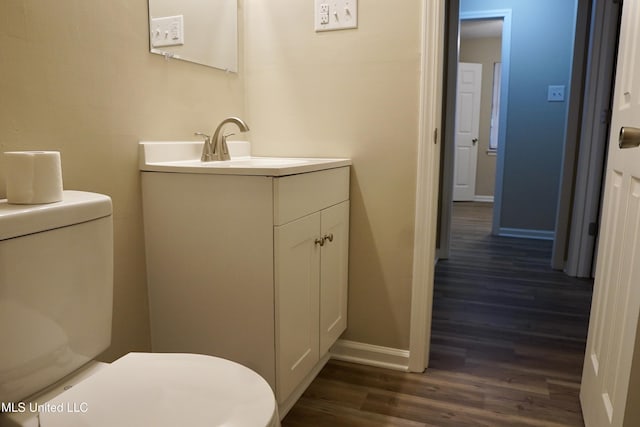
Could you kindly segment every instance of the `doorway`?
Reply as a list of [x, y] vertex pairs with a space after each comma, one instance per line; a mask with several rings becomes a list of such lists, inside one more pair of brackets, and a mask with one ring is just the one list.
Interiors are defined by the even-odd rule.
[[[503, 18], [493, 19], [465, 19], [460, 21], [458, 74], [456, 94], [456, 117], [453, 201], [472, 201], [493, 203], [496, 180], [497, 151], [499, 144], [499, 128], [501, 109], [502, 44]], [[464, 82], [475, 76], [475, 73], [480, 73], [478, 88]], [[474, 105], [476, 91], [480, 93]], [[465, 155], [471, 151], [473, 156]]]
[[[431, 328], [434, 260], [443, 259], [448, 255], [448, 237], [442, 230], [449, 230], [451, 215], [435, 215], [435, 203], [440, 207], [451, 206], [451, 199], [446, 200], [444, 193], [433, 187], [434, 183], [448, 188], [452, 183], [451, 178], [441, 174], [435, 181], [421, 180], [438, 174], [437, 160], [432, 157], [441, 151], [438, 144], [429, 146], [428, 144], [420, 147], [419, 159], [415, 240], [416, 244], [414, 252], [414, 275], [412, 293], [411, 332], [409, 366], [410, 371], [419, 372], [429, 365], [429, 348]], [[427, 95], [431, 93], [439, 94], [439, 79], [431, 76], [436, 76], [437, 64], [457, 63], [459, 2], [431, 2], [425, 0], [423, 59], [423, 69], [429, 71], [425, 78], [422, 93], [422, 108], [424, 119], [421, 125], [422, 141], [427, 141], [433, 134], [434, 127], [442, 129], [442, 141], [451, 141], [453, 135], [447, 133], [447, 129], [453, 129], [450, 123], [455, 114], [445, 105], [439, 110]], [[610, 2], [595, 0], [591, 2], [578, 2], [578, 17], [577, 22], [584, 30], [584, 44], [587, 39], [591, 40], [589, 47], [582, 50], [589, 55], [589, 64], [598, 62], [598, 55], [593, 52], [594, 40], [598, 40], [603, 28], [611, 27], [611, 23], [604, 23], [602, 7]], [[606, 79], [599, 80], [592, 75], [587, 75], [584, 89], [586, 93], [578, 93], [579, 98], [584, 94], [588, 103], [590, 89], [598, 91], [607, 84]], [[447, 94], [455, 93], [455, 82], [444, 74], [442, 87]], [[444, 142], [442, 149], [444, 154], [441, 158], [439, 170], [444, 171], [444, 164], [453, 160], [452, 153], [447, 154], [447, 146], [452, 146]], [[598, 113], [581, 115], [577, 123], [590, 121]], [[442, 112], [442, 127], [439, 126], [440, 111]], [[450, 20], [443, 17], [455, 15], [456, 19]], [[435, 249], [431, 245], [434, 240], [439, 242]], [[436, 46], [444, 46], [444, 52]], [[447, 25], [443, 27], [441, 23], [447, 21]], [[438, 221], [437, 228], [435, 224], [436, 216]], [[576, 210], [573, 214], [575, 220]], [[573, 198], [573, 192], [569, 197]]]
[[[487, 98], [485, 93], [484, 110], [480, 122], [484, 129], [478, 139], [478, 144], [486, 149], [479, 149], [479, 170], [481, 179], [485, 179], [483, 193], [473, 195], [490, 202], [499, 209], [493, 209], [492, 222], [492, 230], [495, 235], [499, 233], [501, 217], [502, 189], [509, 95], [509, 88], [511, 61], [511, 33], [512, 11], [507, 9], [470, 12], [460, 12], [458, 2], [452, 2], [449, 22], [447, 67], [445, 72], [448, 77], [447, 93], [453, 93], [457, 91], [455, 80], [450, 77], [458, 74], [458, 62], [484, 62], [485, 68], [490, 68], [493, 75], [495, 59], [500, 58], [500, 85], [498, 91], [499, 108], [496, 123], [491, 123], [491, 114], [487, 112], [487, 103], [490, 109], [495, 106], [491, 98]], [[444, 123], [444, 139], [441, 168], [440, 205], [438, 228], [437, 259], [445, 259], [449, 258], [453, 191], [455, 184], [454, 170], [455, 158], [452, 141], [456, 138], [456, 122], [450, 118], [456, 117], [457, 101], [450, 95], [446, 100]], [[472, 40], [493, 39], [492, 47], [482, 46], [488, 52], [478, 57], [478, 51], [472, 48], [464, 51], [465, 43], [470, 44]], [[495, 125], [493, 132], [497, 138], [497, 148], [489, 150], [489, 146], [492, 130], [490, 125]], [[483, 82], [483, 89], [493, 88], [493, 79], [488, 84]], [[495, 39], [499, 39], [499, 55], [497, 52]], [[487, 181], [494, 187], [486, 191]]]
[[[502, 56], [502, 85], [499, 98], [501, 103], [498, 131], [498, 146], [494, 153], [480, 153], [485, 156], [496, 154], [495, 161], [494, 213], [491, 231], [497, 235], [549, 240], [554, 240], [558, 201], [566, 199], [567, 194], [559, 194], [563, 165], [565, 141], [578, 121], [569, 121], [568, 113], [579, 101], [575, 97], [582, 75], [572, 75], [572, 69], [582, 69], [581, 65], [572, 68], [578, 23], [586, 28], [586, 24], [577, 20], [577, 2], [566, 1], [561, 3], [492, 1], [480, 3], [461, 0], [456, 16], [452, 14], [449, 23], [451, 28], [453, 19], [459, 19], [463, 26], [466, 21], [477, 23], [490, 18], [503, 19]], [[448, 249], [450, 204], [452, 199], [448, 194], [452, 160], [448, 122], [445, 126], [445, 134], [442, 185], [441, 222], [438, 258], [448, 258]], [[464, 40], [451, 32], [448, 49], [463, 52]], [[561, 96], [557, 98], [550, 96], [552, 88], [561, 88]], [[454, 75], [453, 61], [449, 61], [446, 75]], [[491, 9], [497, 5], [509, 7], [504, 9]], [[460, 56], [455, 63], [468, 60]], [[566, 239], [566, 235], [561, 233], [560, 239]], [[517, 72], [512, 72], [515, 63]], [[449, 97], [448, 103], [455, 102]]]
[[455, 140], [453, 201], [473, 201], [476, 193], [476, 187], [479, 145], [479, 136], [481, 101], [483, 91], [483, 63], [459, 62], [458, 67], [456, 102], [456, 119]]
[[[482, 77], [481, 96], [479, 116], [479, 126], [477, 138], [478, 155], [476, 165], [475, 190], [471, 201], [493, 203], [496, 180], [496, 170], [499, 141], [500, 115], [504, 113], [501, 102], [502, 82], [502, 42], [503, 18], [491, 19], [461, 19], [460, 24], [460, 45], [459, 62], [477, 63], [482, 65]], [[505, 88], [508, 97], [508, 87]]]

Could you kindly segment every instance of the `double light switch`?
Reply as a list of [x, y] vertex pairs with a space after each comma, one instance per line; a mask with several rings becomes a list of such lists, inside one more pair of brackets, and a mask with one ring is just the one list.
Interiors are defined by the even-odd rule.
[[175, 15], [177, 16], [172, 16], [156, 18], [151, 18], [151, 43], [152, 47], [172, 46], [184, 45], [184, 20], [183, 15]]

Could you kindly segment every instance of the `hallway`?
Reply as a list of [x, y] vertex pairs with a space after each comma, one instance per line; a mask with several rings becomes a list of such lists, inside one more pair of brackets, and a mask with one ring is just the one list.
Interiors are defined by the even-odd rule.
[[578, 396], [592, 291], [592, 281], [572, 278], [550, 268], [551, 241], [497, 237], [490, 234], [492, 207], [490, 203], [454, 203], [451, 251], [451, 258], [437, 263], [434, 296], [431, 360], [430, 368], [455, 373], [462, 383], [476, 383], [485, 395], [483, 407], [491, 412], [528, 418], [532, 425], [547, 425], [544, 421], [573, 426], [582, 426]]

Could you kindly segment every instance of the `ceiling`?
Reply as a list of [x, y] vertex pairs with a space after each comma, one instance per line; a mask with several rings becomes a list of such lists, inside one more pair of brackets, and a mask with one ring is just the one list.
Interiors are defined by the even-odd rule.
[[480, 19], [476, 20], [460, 20], [460, 39], [466, 39], [491, 38], [501, 37], [502, 32], [503, 20], [501, 19]]

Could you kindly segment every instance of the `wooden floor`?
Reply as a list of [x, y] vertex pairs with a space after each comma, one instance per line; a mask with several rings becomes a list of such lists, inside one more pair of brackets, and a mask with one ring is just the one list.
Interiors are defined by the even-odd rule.
[[592, 287], [592, 281], [570, 278], [549, 268], [551, 242], [522, 239], [494, 237], [490, 235], [491, 204], [475, 203], [456, 203], [454, 209], [451, 259], [437, 262], [430, 367], [424, 374], [412, 374], [334, 361], [330, 361], [283, 421], [283, 426], [510, 426], [583, 426], [578, 397]]

